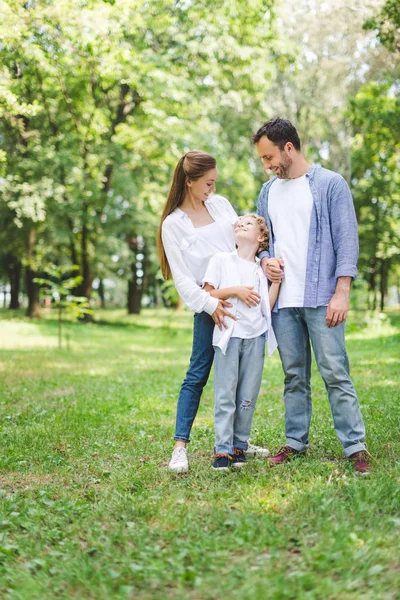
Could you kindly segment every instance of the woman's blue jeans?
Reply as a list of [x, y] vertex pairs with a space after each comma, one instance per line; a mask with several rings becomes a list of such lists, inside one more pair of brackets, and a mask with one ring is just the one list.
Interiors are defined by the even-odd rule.
[[212, 344], [212, 340], [215, 323], [208, 313], [204, 312], [194, 314], [193, 343], [189, 367], [181, 387], [178, 401], [176, 419], [176, 426], [174, 439], [182, 441], [189, 442], [191, 429], [198, 410], [200, 399], [203, 389], [207, 382], [213, 362], [214, 356], [214, 350]]
[[326, 315], [327, 307], [315, 308], [284, 308], [272, 314], [273, 326], [278, 343], [278, 348], [285, 376], [284, 397], [285, 413], [286, 445], [303, 453], [309, 445], [309, 430], [312, 411], [311, 386], [311, 353], [310, 340], [314, 351], [316, 362], [328, 393], [336, 433], [343, 447], [343, 453], [347, 457], [358, 451], [366, 449], [365, 440], [365, 430], [355, 390], [349, 374], [349, 363], [345, 347], [344, 332], [344, 323], [329, 329], [326, 324]]

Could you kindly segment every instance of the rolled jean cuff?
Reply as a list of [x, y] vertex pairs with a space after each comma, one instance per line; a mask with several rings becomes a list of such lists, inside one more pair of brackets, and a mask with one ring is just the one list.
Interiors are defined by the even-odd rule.
[[233, 448], [237, 448], [246, 451], [248, 447], [248, 443], [246, 442], [237, 441], [236, 443], [234, 440], [233, 447]]
[[226, 446], [221, 445], [219, 446], [215, 446], [214, 449], [214, 453], [217, 454], [226, 454], [233, 455], [233, 448], [234, 447], [225, 445]]
[[307, 445], [291, 438], [287, 438], [286, 441], [286, 445], [299, 452], [305, 452], [308, 447], [308, 443]]
[[343, 449], [343, 455], [345, 458], [349, 458], [352, 454], [362, 451], [367, 450], [367, 445], [363, 442], [357, 442], [357, 443], [353, 445]]
[[187, 443], [189, 443], [191, 439], [180, 436], [175, 435], [173, 439], [176, 441], [181, 441]]

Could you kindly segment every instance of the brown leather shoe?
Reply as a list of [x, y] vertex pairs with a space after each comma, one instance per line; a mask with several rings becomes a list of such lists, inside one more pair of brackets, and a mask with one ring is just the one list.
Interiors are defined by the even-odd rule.
[[354, 469], [358, 472], [363, 473], [367, 473], [372, 470], [372, 466], [370, 460], [370, 456], [368, 452], [364, 450], [365, 451], [360, 451], [356, 452], [349, 456], [349, 460], [353, 463]]
[[302, 453], [289, 446], [284, 446], [280, 448], [277, 454], [267, 459], [267, 463], [268, 461], [274, 465], [277, 465], [285, 463], [290, 461], [294, 458]]

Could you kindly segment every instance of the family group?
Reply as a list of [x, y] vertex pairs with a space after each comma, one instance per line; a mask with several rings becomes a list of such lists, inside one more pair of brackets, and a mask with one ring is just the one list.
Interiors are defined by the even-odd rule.
[[[175, 446], [168, 469], [180, 473], [188, 471], [187, 445], [202, 393], [214, 361], [215, 429], [213, 468], [222, 471], [245, 466], [249, 455], [260, 454], [272, 466], [286, 463], [307, 452], [312, 411], [311, 382], [311, 346], [328, 394], [335, 431], [343, 447], [343, 453], [358, 472], [365, 473], [372, 469], [365, 441], [365, 429], [355, 389], [350, 378], [344, 333], [352, 281], [357, 275], [358, 243], [357, 223], [351, 192], [344, 178], [339, 174], [308, 162], [302, 151], [298, 133], [290, 121], [275, 117], [263, 124], [251, 138], [266, 170], [273, 171], [273, 177], [261, 188], [255, 213], [238, 216], [227, 199], [216, 194], [217, 166], [215, 158], [206, 152], [194, 150], [181, 157], [175, 169], [173, 180], [162, 216], [158, 237], [158, 248], [162, 273], [165, 279], [173, 278], [177, 291], [188, 308], [194, 312], [193, 344], [189, 367], [179, 393], [176, 415]], [[249, 444], [252, 420], [261, 385], [266, 344], [269, 356], [277, 347], [284, 372], [285, 443], [272, 457], [267, 449]]]

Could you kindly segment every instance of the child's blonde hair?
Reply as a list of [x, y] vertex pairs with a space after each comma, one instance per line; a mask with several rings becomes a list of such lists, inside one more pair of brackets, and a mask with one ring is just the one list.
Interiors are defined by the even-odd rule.
[[262, 243], [261, 241], [258, 249], [258, 253], [264, 250], [268, 250], [269, 246], [269, 232], [266, 223], [265, 218], [254, 213], [250, 213], [240, 217], [239, 220], [250, 217], [255, 219], [258, 227], [263, 238]]

